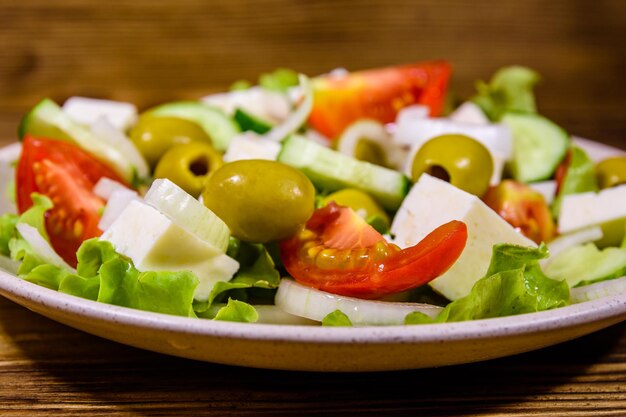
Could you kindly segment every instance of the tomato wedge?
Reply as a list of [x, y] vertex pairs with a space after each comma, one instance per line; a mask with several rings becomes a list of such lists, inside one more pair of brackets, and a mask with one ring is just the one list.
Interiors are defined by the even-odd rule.
[[82, 241], [100, 235], [101, 231], [97, 227], [104, 201], [92, 193], [93, 188], [100, 178], [107, 177], [119, 182], [125, 183], [113, 170], [72, 143], [44, 138], [35, 138], [28, 135], [23, 139], [22, 152], [17, 166], [16, 183], [18, 212], [22, 213], [32, 206], [31, 193], [36, 192], [48, 196], [54, 204], [53, 208], [46, 213], [46, 229], [49, 235], [51, 245], [60, 256], [71, 265], [76, 266], [76, 253]]
[[497, 185], [490, 187], [484, 195], [482, 200], [505, 220], [524, 235], [538, 244], [542, 242], [548, 242], [555, 237], [557, 230], [549, 208], [543, 196], [528, 185], [511, 180], [504, 180]]
[[463, 250], [467, 239], [467, 229], [465, 223], [458, 221], [452, 221], [437, 228], [416, 245], [402, 250], [395, 245], [389, 243], [350, 208], [339, 206], [332, 202], [323, 208], [316, 210], [301, 232], [280, 244], [282, 262], [289, 273], [295, 280], [305, 285], [335, 294], [365, 298], [374, 298], [411, 289], [427, 283], [447, 271], [457, 259]]
[[429, 107], [431, 116], [439, 116], [443, 110], [447, 87], [451, 72], [451, 66], [445, 61], [433, 61], [399, 66], [352, 72], [344, 76], [329, 75], [315, 78], [313, 82], [314, 94], [314, 105], [308, 121], [312, 127], [331, 139], [336, 138], [349, 125], [358, 119], [367, 118], [374, 119], [384, 123], [389, 123], [394, 121], [399, 110], [410, 105], [421, 104]]

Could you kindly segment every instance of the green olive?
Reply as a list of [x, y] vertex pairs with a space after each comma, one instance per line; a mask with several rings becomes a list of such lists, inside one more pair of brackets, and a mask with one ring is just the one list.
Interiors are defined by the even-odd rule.
[[626, 184], [626, 156], [619, 157], [614, 157], [603, 160], [596, 165], [596, 177], [598, 181], [598, 185], [602, 189], [608, 188], [623, 184]]
[[282, 163], [265, 160], [241, 160], [225, 164], [210, 175], [202, 195], [204, 204], [225, 222], [231, 230], [233, 236], [245, 241], [263, 243], [280, 240], [294, 235], [311, 215], [314, 209], [315, 190], [309, 179], [298, 170]]
[[414, 182], [418, 180], [422, 173], [426, 173], [444, 180], [461, 189], [478, 196], [482, 196], [488, 188], [494, 169], [493, 160], [487, 148], [479, 142], [467, 136], [458, 134], [447, 134], [430, 139], [417, 152], [413, 161], [411, 175]]
[[368, 194], [359, 190], [350, 188], [346, 188], [328, 195], [323, 200], [324, 206], [334, 200], [339, 205], [347, 206], [363, 216], [367, 220], [373, 216], [377, 216], [381, 218], [388, 228], [390, 224], [390, 220], [388, 215], [374, 199]]
[[211, 139], [203, 129], [197, 124], [190, 121], [173, 117], [160, 116], [156, 116], [146, 113], [140, 117], [138, 122], [131, 130], [129, 134], [130, 138], [152, 168], [170, 147], [176, 144], [181, 144], [188, 143], [192, 141], [211, 143]]
[[381, 145], [373, 141], [365, 139], [362, 139], [357, 142], [354, 152], [354, 157], [359, 160], [369, 162], [373, 164], [385, 167], [388, 167], [389, 165], [387, 161], [386, 154], [384, 150]]
[[221, 156], [210, 144], [201, 142], [191, 142], [186, 144], [181, 144], [175, 145], [168, 149], [158, 163], [154, 174], [155, 178], [167, 178], [179, 186], [194, 197], [198, 197], [202, 191], [206, 183], [210, 173], [214, 171], [224, 164], [223, 163]]

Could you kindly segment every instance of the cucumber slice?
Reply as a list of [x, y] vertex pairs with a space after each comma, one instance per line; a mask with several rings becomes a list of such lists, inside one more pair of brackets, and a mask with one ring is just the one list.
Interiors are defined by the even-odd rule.
[[199, 102], [188, 101], [167, 103], [148, 110], [149, 114], [160, 116], [167, 116], [176, 117], [197, 123], [202, 127], [212, 140], [212, 143], [216, 150], [222, 151], [226, 150], [232, 138], [239, 133], [239, 129], [237, 125], [233, 120], [220, 110], [206, 105]]
[[242, 131], [251, 131], [260, 134], [266, 133], [271, 130], [272, 127], [270, 123], [264, 121], [257, 117], [255, 117], [238, 108], [237, 108], [233, 116], [235, 121], [237, 122]]
[[136, 168], [120, 150], [97, 137], [87, 128], [73, 121], [70, 117], [66, 115], [56, 103], [49, 99], [44, 99], [34, 107], [30, 111], [22, 120], [18, 128], [18, 135], [21, 140], [26, 134], [60, 140], [68, 141], [74, 143], [116, 171], [125, 180], [132, 184], [136, 173]]
[[174, 221], [178, 226], [217, 248], [224, 254], [229, 244], [230, 231], [227, 225], [209, 209], [168, 179], [156, 179], [145, 196], [145, 202], [156, 208], [162, 213]]
[[570, 144], [569, 135], [561, 128], [546, 118], [532, 113], [525, 113], [511, 112], [504, 115], [502, 122], [509, 126], [513, 134], [513, 158], [511, 167], [513, 176], [516, 180], [523, 182], [530, 182], [546, 180], [551, 177], [557, 167], [564, 157]]
[[301, 136], [293, 135], [284, 142], [282, 150], [277, 160], [299, 169], [319, 188], [330, 192], [344, 188], [357, 188], [370, 194], [386, 209], [394, 211], [398, 209], [408, 191], [410, 183], [409, 179], [402, 173], [366, 162], [360, 161], [315, 143]]

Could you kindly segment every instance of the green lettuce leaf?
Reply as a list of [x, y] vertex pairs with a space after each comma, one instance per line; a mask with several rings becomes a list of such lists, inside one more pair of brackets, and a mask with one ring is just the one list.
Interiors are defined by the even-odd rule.
[[194, 302], [194, 311], [201, 317], [212, 318], [209, 308], [213, 303], [221, 301], [228, 297], [240, 300], [248, 300], [248, 292], [244, 291], [256, 288], [264, 290], [273, 290], [277, 288], [280, 283], [280, 276], [273, 259], [266, 247], [260, 244], [253, 244], [239, 241], [235, 239], [231, 239], [227, 253], [238, 261], [240, 266], [236, 275], [229, 281], [224, 281], [216, 282], [206, 302]]
[[478, 105], [492, 121], [499, 121], [504, 114], [510, 111], [518, 111], [536, 113], [536, 108], [533, 90], [534, 86], [539, 82], [540, 78], [538, 73], [528, 68], [520, 66], [511, 66], [502, 68], [495, 73], [489, 83], [478, 81], [476, 87], [479, 93], [471, 99], [474, 103]]
[[353, 325], [351, 321], [347, 315], [340, 310], [336, 310], [326, 315], [322, 320], [322, 326], [335, 327], [349, 327]]
[[598, 190], [598, 187], [595, 172], [595, 164], [583, 149], [573, 146], [571, 149], [571, 161], [565, 175], [558, 194], [552, 205], [552, 213], [555, 218], [559, 215], [563, 197], [567, 195]]
[[41, 265], [33, 266], [22, 278], [25, 280], [33, 283], [53, 290], [58, 291], [62, 281], [72, 275], [67, 269], [49, 264], [39, 264]]
[[33, 204], [30, 208], [20, 215], [18, 222], [21, 223], [25, 223], [36, 228], [41, 235], [47, 240], [49, 241], [49, 237], [46, 230], [45, 223], [45, 213], [53, 207], [52, 201], [46, 196], [36, 193], [32, 193], [31, 197]]
[[252, 323], [258, 321], [258, 313], [254, 307], [242, 301], [234, 300], [229, 298], [227, 305], [221, 308], [217, 313], [214, 320], [237, 322]]
[[604, 249], [600, 250], [592, 243], [571, 247], [570, 248], [556, 255], [551, 261], [546, 270], [546, 274], [556, 280], [562, 280], [568, 283], [570, 287], [580, 286], [620, 277], [626, 275], [626, 248], [608, 247]]
[[231, 84], [229, 90], [232, 91], [246, 90], [252, 87], [252, 83], [250, 81], [241, 79], [243, 80], [238, 80]]
[[97, 301], [122, 306], [143, 310], [175, 315], [193, 317], [192, 303], [195, 288], [198, 284], [198, 280], [193, 273], [188, 271], [174, 272], [163, 271], [158, 273], [153, 271], [141, 272], [137, 271], [129, 262], [122, 259], [114, 259], [103, 264], [100, 273], [100, 288]]
[[36, 264], [30, 261], [28, 255], [23, 258], [25, 262], [30, 262], [27, 272], [21, 276], [26, 280], [65, 293], [105, 303], [148, 311], [184, 316], [196, 317], [192, 308], [193, 296], [198, 280], [193, 273], [186, 271], [180, 272], [158, 271], [139, 272], [133, 265], [131, 260], [115, 252], [111, 243], [94, 238], [83, 242], [77, 254], [78, 263], [76, 273], [48, 264]]
[[286, 92], [291, 87], [297, 86], [299, 84], [298, 73], [292, 70], [284, 68], [279, 68], [271, 72], [262, 74], [259, 78], [259, 85], [265, 89], [280, 92]]
[[230, 281], [224, 282], [217, 282], [214, 286], [206, 302], [194, 302], [194, 310], [199, 317], [212, 318], [209, 308], [213, 303], [221, 301], [228, 297], [240, 300], [246, 300], [249, 294], [243, 290], [253, 289], [272, 290], [278, 288], [280, 281], [280, 275], [276, 268], [274, 261], [266, 247], [260, 244], [251, 244], [243, 242], [234, 243], [232, 239], [229, 248], [230, 252], [235, 259], [240, 263], [240, 269], [235, 276]]
[[[20, 234], [15, 231], [13, 236], [8, 243], [11, 259], [21, 262], [17, 272], [21, 276], [25, 276], [31, 272], [35, 267], [49, 263], [47, 259], [27, 242]], [[51, 200], [47, 197], [34, 192], [31, 196], [33, 204], [30, 208], [20, 215], [15, 225], [22, 223], [26, 224], [35, 228], [44, 239], [49, 242], [49, 238], [45, 226], [45, 214], [53, 205]]]
[[69, 274], [60, 282], [58, 291], [64, 293], [95, 301], [97, 301], [100, 288], [100, 276], [88, 278], [73, 274]]
[[193, 316], [192, 306], [193, 296], [198, 280], [193, 273], [185, 271], [181, 272], [155, 271], [140, 272], [134, 267], [131, 260], [115, 252], [113, 247], [109, 242], [92, 239], [85, 242], [79, 250], [77, 272], [86, 276], [81, 276], [82, 281], [74, 278], [66, 285], [62, 282], [61, 289], [78, 295], [83, 292], [90, 299], [96, 287], [96, 279], [99, 279], [97, 301], [127, 307], [148, 311], [185, 316]]
[[[491, 262], [485, 277], [476, 282], [472, 289], [470, 294], [447, 305], [444, 309], [435, 319], [430, 321], [439, 323], [482, 319], [506, 316], [541, 311], [561, 307], [569, 304], [569, 286], [564, 282], [553, 280], [544, 275], [537, 261], [546, 257], [548, 253], [545, 244], [536, 249], [508, 244], [494, 245]], [[404, 319], [406, 324], [422, 324], [430, 322], [427, 316], [411, 314]]]
[[405, 326], [406, 325], [425, 324], [430, 324], [434, 322], [434, 320], [429, 316], [424, 313], [417, 311], [409, 313], [405, 318], [404, 321]]
[[0, 255], [9, 257], [10, 255], [9, 241], [15, 236], [16, 232], [16, 225], [18, 221], [19, 216], [15, 214], [5, 214], [0, 217]]

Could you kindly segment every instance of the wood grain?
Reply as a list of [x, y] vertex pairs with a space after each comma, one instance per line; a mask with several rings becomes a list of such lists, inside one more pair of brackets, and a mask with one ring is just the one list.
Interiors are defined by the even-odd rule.
[[541, 110], [572, 133], [619, 145], [623, 138], [626, 56], [624, 49], [626, 31], [624, 2], [619, 0], [581, 1], [474, 1], [409, 1], [405, 0], [327, 1], [261, 0], [213, 1], [179, 0], [174, 4], [144, 0], [103, 2], [31, 0], [27, 2], [3, 2], [0, 8], [0, 137], [14, 139], [15, 126], [23, 113], [45, 95], [60, 101], [75, 94], [133, 101], [142, 107], [181, 97], [195, 97], [225, 88], [238, 78], [255, 79], [260, 72], [284, 65], [312, 75], [340, 66], [356, 69], [437, 58], [448, 58], [455, 67], [454, 89], [460, 98], [471, 95], [474, 81], [488, 76], [500, 66], [520, 63], [537, 69], [545, 79], [538, 93]]
[[[472, 94], [474, 80], [487, 77], [500, 66], [520, 63], [537, 69], [545, 79], [537, 93], [541, 111], [572, 133], [626, 148], [624, 109], [626, 61], [626, 2], [619, 0], [496, 1], [430, 0], [348, 1], [258, 0], [153, 2], [145, 0], [100, 2], [31, 0], [21, 2], [0, 0], [0, 144], [14, 141], [17, 123], [26, 110], [44, 96], [60, 101], [75, 94], [132, 101], [142, 108], [167, 100], [196, 97], [226, 88], [238, 78], [254, 80], [259, 73], [284, 65], [312, 75], [340, 66], [357, 69], [443, 57], [454, 63], [454, 93], [461, 98]], [[626, 416], [626, 323], [568, 343], [505, 359], [448, 368], [371, 374], [318, 374], [256, 370], [194, 362], [138, 350], [84, 334], [48, 320], [0, 298], [0, 416], [86, 415], [91, 416], [251, 415], [466, 416]]]
[[330, 414], [370, 416], [418, 414], [422, 416], [563, 416], [621, 416], [626, 408], [626, 325], [622, 324], [569, 343], [531, 353], [494, 361], [446, 368], [371, 374], [321, 374], [257, 370], [195, 362], [142, 351], [90, 336], [45, 319], [5, 300], [0, 300], [0, 416], [86, 415], [95, 416], [151, 415], [209, 415], [232, 416], [257, 415], [315, 415]]

